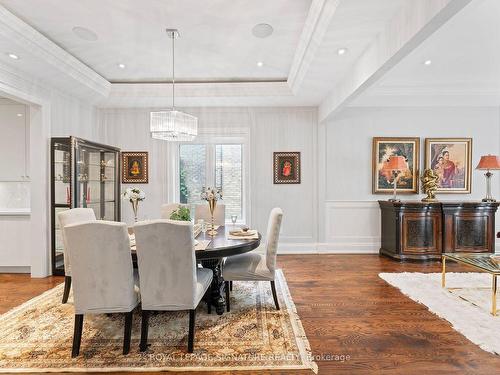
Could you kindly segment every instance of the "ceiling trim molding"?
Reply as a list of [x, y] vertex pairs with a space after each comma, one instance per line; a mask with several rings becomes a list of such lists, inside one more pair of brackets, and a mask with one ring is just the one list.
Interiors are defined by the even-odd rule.
[[375, 83], [388, 71], [416, 48], [457, 13], [473, 0], [423, 0], [421, 1], [408, 1], [405, 5], [388, 24], [385, 28], [364, 52], [338, 86], [322, 102], [319, 109], [319, 121], [326, 121], [336, 112], [348, 104]]
[[[227, 98], [278, 97], [295, 97], [286, 82], [240, 82], [232, 83], [228, 82], [226, 83], [176, 83], [176, 99], [181, 99], [178, 106], [182, 106], [182, 99], [206, 99], [210, 102], [215, 102], [219, 99]], [[143, 106], [142, 103], [151, 103], [151, 106], [157, 106], [161, 103], [169, 104], [172, 96], [172, 83], [149, 83], [145, 84], [139, 83], [116, 83], [111, 85], [109, 96], [101, 100], [96, 104], [101, 108], [110, 108], [127, 105], [133, 107], [137, 105]]]
[[[176, 97], [204, 97], [208, 96], [219, 97], [238, 97], [261, 96], [294, 96], [286, 82], [242, 82], [231, 83], [228, 82], [224, 83], [175, 83], [176, 92], [175, 93]], [[149, 83], [145, 84], [139, 83], [131, 83], [115, 84], [111, 84], [111, 89], [109, 97], [145, 97], [150, 96], [167, 98], [171, 98], [172, 94], [172, 83]]]
[[[56, 69], [81, 85], [102, 97], [106, 97], [110, 90], [111, 84], [104, 78], [70, 54], [13, 14], [4, 7], [0, 5], [0, 35], [5, 38], [14, 42], [23, 48], [52, 66]], [[73, 82], [68, 82], [68, 87], [62, 88], [66, 91], [73, 92]]]
[[404, 96], [417, 96], [446, 95], [450, 96], [461, 95], [500, 95], [500, 88], [496, 85], [489, 84], [479, 85], [476, 83], [469, 84], [465, 83], [462, 85], [441, 85], [437, 86], [427, 85], [409, 85], [387, 86], [376, 86], [366, 91], [366, 94], [373, 96], [393, 96], [397, 95]]
[[304, 79], [308, 71], [316, 53], [327, 31], [331, 21], [341, 0], [313, 0], [293, 59], [289, 75], [287, 81], [293, 93], [297, 94]]

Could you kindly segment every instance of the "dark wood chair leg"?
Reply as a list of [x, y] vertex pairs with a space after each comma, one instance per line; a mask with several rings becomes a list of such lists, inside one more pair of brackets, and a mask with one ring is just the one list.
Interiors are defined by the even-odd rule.
[[226, 308], [227, 312], [230, 312], [230, 283], [229, 281], [225, 281], [225, 290]]
[[141, 317], [141, 332], [140, 351], [143, 352], [147, 350], [148, 333], [149, 319], [149, 317], [150, 311], [146, 310], [142, 310]]
[[193, 310], [189, 310], [189, 325], [188, 346], [188, 351], [189, 353], [193, 353], [194, 345], [195, 325], [196, 311], [194, 308]]
[[274, 280], [270, 282], [271, 284], [271, 288], [274, 301], [275, 305], [277, 310], [280, 310], [280, 308], [277, 296], [275, 285], [275, 281]]
[[72, 354], [72, 358], [76, 358], [79, 354], [80, 349], [82, 332], [83, 326], [83, 321], [84, 315], [82, 314], [75, 314], [74, 333], [73, 339]]
[[132, 329], [133, 313], [132, 311], [125, 314], [125, 323], [124, 332], [123, 351], [123, 355], [127, 355], [128, 354], [130, 350], [131, 335]]
[[230, 281], [230, 291], [233, 291], [233, 281]]
[[212, 289], [211, 284], [207, 290], [206, 294], [207, 310], [208, 314], [211, 314], [212, 304]]
[[68, 300], [71, 287], [71, 280], [72, 282], [71, 276], [65, 276], [65, 280], [64, 291], [62, 301], [63, 304], [67, 303]]

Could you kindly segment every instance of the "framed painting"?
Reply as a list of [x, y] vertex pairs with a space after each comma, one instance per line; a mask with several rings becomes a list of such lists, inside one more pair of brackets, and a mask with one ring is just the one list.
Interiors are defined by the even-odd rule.
[[301, 173], [300, 156], [300, 152], [274, 152], [273, 163], [274, 184], [300, 184], [301, 180], [300, 171]]
[[122, 183], [148, 183], [148, 152], [122, 152]]
[[437, 193], [460, 193], [471, 194], [472, 164], [472, 138], [425, 138], [425, 168], [434, 170], [439, 177]]
[[373, 137], [372, 160], [372, 192], [375, 194], [391, 194], [393, 191], [393, 182], [396, 175], [394, 171], [387, 168], [388, 162], [392, 156], [400, 156], [404, 157], [406, 168], [398, 173], [397, 190], [397, 194], [414, 194], [418, 193], [418, 185], [420, 138], [390, 137]]

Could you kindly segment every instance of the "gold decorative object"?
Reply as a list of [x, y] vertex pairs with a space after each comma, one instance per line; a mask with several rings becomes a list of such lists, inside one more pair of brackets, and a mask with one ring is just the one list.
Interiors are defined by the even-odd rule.
[[425, 194], [427, 194], [427, 197], [423, 198], [421, 202], [436, 202], [437, 200], [435, 194], [438, 189], [438, 185], [439, 177], [432, 169], [425, 169], [423, 174], [421, 178], [422, 185], [422, 189]]
[[209, 207], [211, 215], [211, 230], [209, 231], [209, 235], [211, 236], [215, 236], [217, 233], [216, 229], [215, 231], [214, 220], [214, 214], [216, 206], [217, 201], [213, 198], [208, 200]]
[[215, 229], [214, 220], [214, 214], [217, 202], [217, 200], [222, 199], [222, 193], [220, 189], [208, 187], [208, 188], [203, 187], [202, 192], [200, 196], [202, 200], [204, 200], [208, 202], [211, 215], [211, 228], [208, 232], [210, 236], [214, 236], [218, 233]]

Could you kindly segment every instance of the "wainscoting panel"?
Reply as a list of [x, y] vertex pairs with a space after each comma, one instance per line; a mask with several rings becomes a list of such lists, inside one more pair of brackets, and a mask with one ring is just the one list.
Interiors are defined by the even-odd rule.
[[325, 201], [325, 243], [318, 244], [318, 251], [321, 253], [327, 252], [340, 253], [377, 253], [380, 247], [380, 215], [378, 201]]

